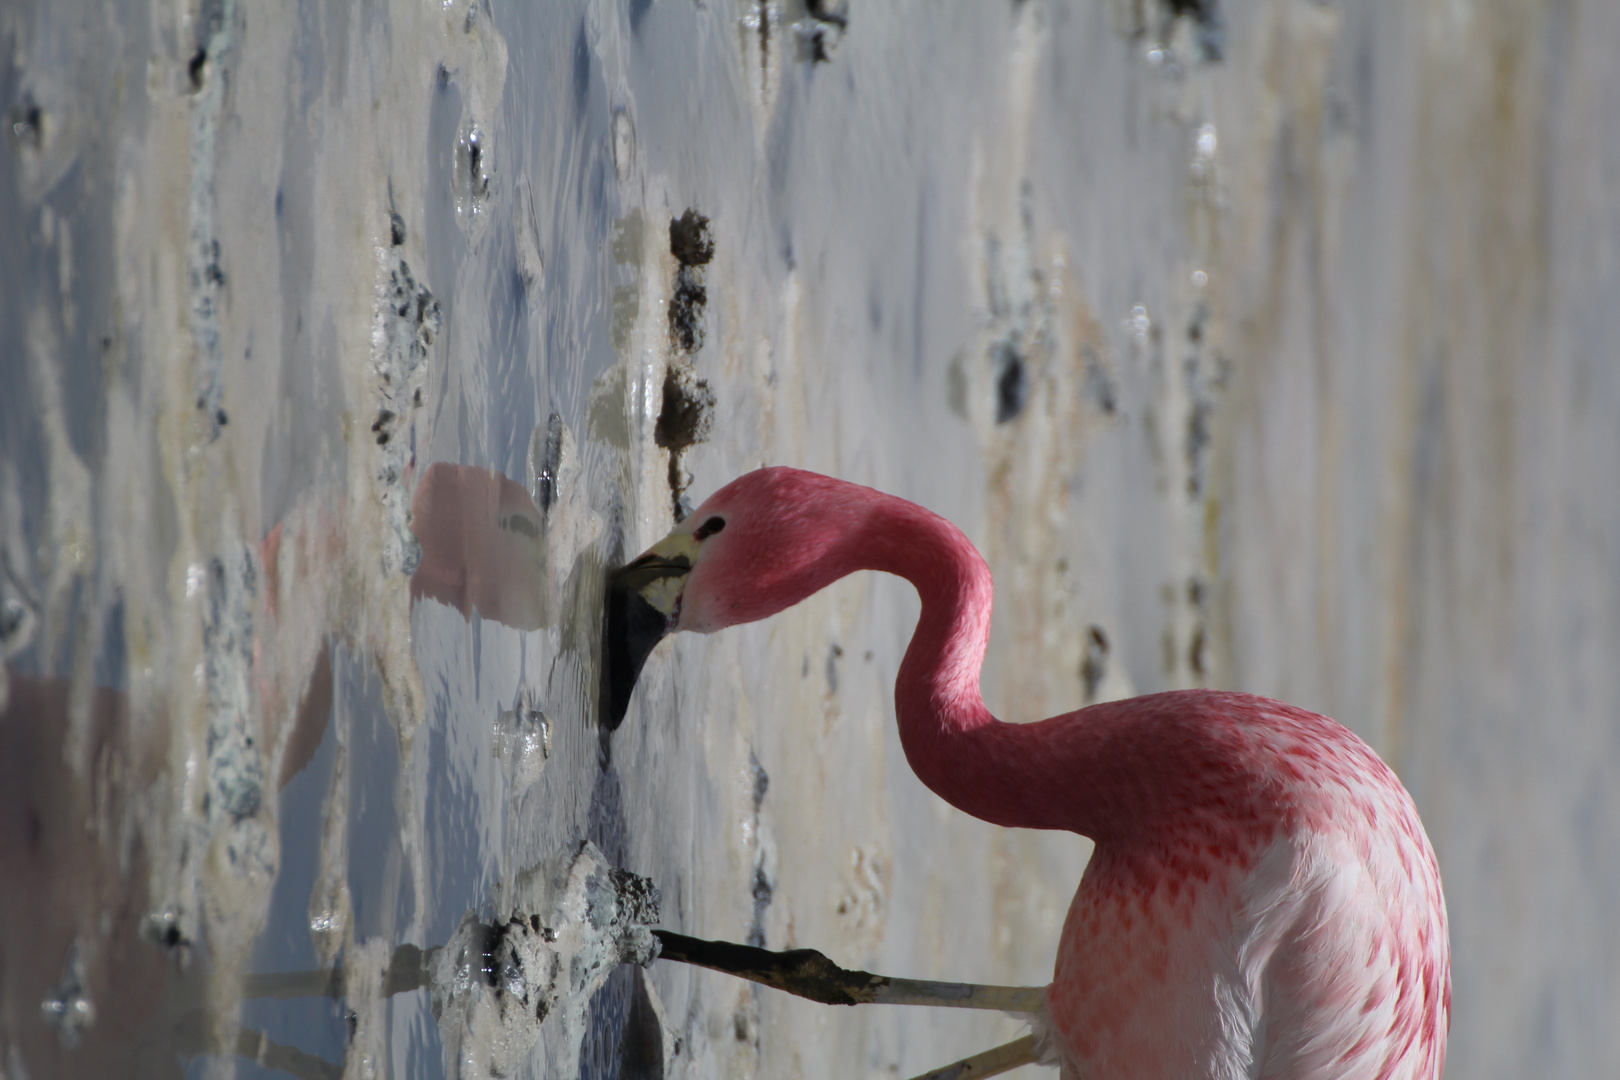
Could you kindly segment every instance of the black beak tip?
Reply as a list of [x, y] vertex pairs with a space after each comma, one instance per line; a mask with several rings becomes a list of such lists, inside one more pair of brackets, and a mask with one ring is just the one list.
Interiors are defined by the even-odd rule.
[[661, 639], [669, 633], [668, 617], [648, 602], [628, 582], [610, 581], [607, 598], [603, 670], [602, 723], [608, 731], [616, 730], [624, 719], [638, 678], [647, 658]]

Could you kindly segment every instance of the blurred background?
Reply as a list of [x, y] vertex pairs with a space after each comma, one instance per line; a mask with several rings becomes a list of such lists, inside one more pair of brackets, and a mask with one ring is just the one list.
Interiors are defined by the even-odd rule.
[[[1109, 697], [1203, 684], [1275, 696], [1337, 717], [1372, 743], [1412, 790], [1442, 864], [1452, 924], [1455, 990], [1448, 1077], [1620, 1076], [1620, 259], [1620, 8], [1603, 0], [1075, 0], [959, 4], [754, 0], [510, 3], [11, 0], [0, 22], [0, 1077], [489, 1075], [501, 1053], [534, 1077], [905, 1077], [1018, 1035], [1001, 1016], [827, 1008], [670, 963], [624, 968], [504, 1051], [441, 1025], [428, 990], [388, 994], [379, 972], [398, 945], [443, 945], [467, 913], [497, 921], [582, 840], [661, 889], [663, 926], [700, 936], [823, 950], [841, 964], [897, 975], [1040, 985], [1089, 848], [1079, 837], [1002, 831], [954, 812], [913, 778], [899, 751], [889, 695], [917, 605], [902, 582], [862, 574], [769, 622], [659, 648], [618, 731], [597, 722], [602, 577], [734, 474], [768, 463], [806, 467], [899, 493], [952, 518], [987, 554], [999, 589], [985, 695], [1003, 718], [1026, 721]], [[250, 997], [248, 976], [337, 968], [338, 997]]]

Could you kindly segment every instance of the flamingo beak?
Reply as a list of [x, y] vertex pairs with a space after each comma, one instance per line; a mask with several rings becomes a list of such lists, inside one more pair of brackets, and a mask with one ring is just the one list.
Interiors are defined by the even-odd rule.
[[660, 640], [675, 630], [680, 616], [682, 594], [697, 551], [698, 541], [689, 533], [673, 533], [632, 562], [610, 574], [607, 592], [606, 637], [604, 655], [604, 722], [609, 731], [617, 729], [624, 717], [635, 685], [645, 661]]

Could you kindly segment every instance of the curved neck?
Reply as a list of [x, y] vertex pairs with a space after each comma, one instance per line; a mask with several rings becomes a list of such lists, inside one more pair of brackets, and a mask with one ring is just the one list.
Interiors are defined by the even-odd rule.
[[[1011, 725], [997, 720], [985, 706], [980, 691], [980, 674], [989, 638], [993, 589], [991, 574], [981, 555], [954, 525], [919, 506], [891, 496], [881, 496], [871, 504], [864, 529], [851, 538], [860, 551], [860, 566], [903, 576], [916, 587], [922, 604], [919, 622], [896, 679], [896, 710], [903, 749], [915, 773], [931, 790], [964, 812], [1005, 827], [1085, 829], [1075, 818], [1077, 780], [1082, 788], [1086, 779], [1074, 775], [1071, 754], [1054, 755], [1049, 723]], [[1077, 732], [1065, 731], [1069, 743]]]
[[980, 691], [980, 675], [990, 633], [993, 587], [990, 570], [970, 541], [951, 523], [917, 505], [888, 497], [874, 506], [859, 540], [867, 567], [904, 577], [917, 589], [922, 606], [919, 621], [897, 677], [896, 691], [902, 710], [900, 718], [903, 735], [908, 729], [966, 731], [998, 722], [985, 706]]

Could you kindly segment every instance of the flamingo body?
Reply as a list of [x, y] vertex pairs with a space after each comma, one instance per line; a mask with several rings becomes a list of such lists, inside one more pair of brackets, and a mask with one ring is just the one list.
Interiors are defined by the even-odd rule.
[[988, 639], [992, 588], [987, 565], [958, 529], [923, 508], [880, 492], [799, 470], [772, 468], [748, 474], [716, 492], [671, 535], [626, 569], [672, 630], [712, 631], [779, 612], [850, 572], [872, 568], [906, 576], [918, 589], [923, 611], [896, 680], [896, 712], [906, 758], [925, 785], [965, 812], [1007, 827], [1066, 829], [1090, 837], [1096, 845], [1067, 917], [1047, 998], [1049, 1026], [1065, 1076], [1187, 1080], [1438, 1080], [1443, 1066], [1450, 988], [1446, 917], [1437, 864], [1411, 799], [1394, 775], [1363, 741], [1331, 719], [1262, 697], [1202, 690], [1173, 692], [1096, 705], [1032, 724], [1004, 724], [989, 714], [978, 689]]
[[1046, 722], [1061, 730], [1104, 729], [1115, 760], [1151, 762], [1152, 796], [1139, 802], [1124, 768], [1117, 803], [1131, 809], [1093, 831], [1097, 846], [1066, 921], [1048, 1000], [1053, 1025], [1085, 1075], [1247, 1078], [1438, 1078], [1450, 1005], [1446, 931], [1438, 870], [1410, 800], [1388, 768], [1351, 732], [1331, 720], [1278, 702], [1237, 694], [1186, 690], [1093, 707]]

